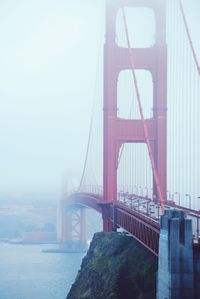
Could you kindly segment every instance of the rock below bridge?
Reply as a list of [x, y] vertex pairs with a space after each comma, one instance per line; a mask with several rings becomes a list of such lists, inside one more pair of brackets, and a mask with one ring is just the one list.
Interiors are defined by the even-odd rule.
[[156, 298], [156, 284], [157, 258], [135, 240], [131, 237], [125, 234], [110, 232], [112, 233], [100, 233], [96, 233], [94, 236], [87, 254], [82, 263], [81, 268], [73, 285], [66, 299], [147, 299], [152, 299]]

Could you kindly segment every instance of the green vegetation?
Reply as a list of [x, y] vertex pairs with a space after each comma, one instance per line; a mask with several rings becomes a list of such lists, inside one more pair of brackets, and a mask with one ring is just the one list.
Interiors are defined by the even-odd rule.
[[152, 299], [156, 298], [156, 282], [157, 258], [135, 240], [131, 237], [124, 234], [112, 232], [114, 233], [96, 233], [94, 236], [87, 254], [82, 262], [81, 269], [78, 274], [76, 280], [71, 289], [66, 299]]

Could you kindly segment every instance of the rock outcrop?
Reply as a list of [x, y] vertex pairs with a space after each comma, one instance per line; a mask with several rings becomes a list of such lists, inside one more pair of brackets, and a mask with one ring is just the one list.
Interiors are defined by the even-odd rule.
[[96, 233], [93, 238], [86, 256], [82, 262], [81, 268], [73, 285], [66, 299], [156, 299], [156, 284], [157, 258], [130, 236], [122, 233], [103, 233]]

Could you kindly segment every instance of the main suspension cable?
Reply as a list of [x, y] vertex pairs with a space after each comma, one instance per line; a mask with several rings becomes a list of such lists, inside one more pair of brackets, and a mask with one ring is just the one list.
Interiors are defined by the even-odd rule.
[[159, 201], [161, 205], [161, 209], [164, 210], [164, 206], [165, 202], [162, 192], [157, 170], [152, 151], [150, 141], [148, 130], [144, 117], [140, 94], [139, 89], [138, 83], [135, 71], [135, 66], [134, 59], [130, 42], [128, 30], [127, 21], [125, 13], [125, 9], [123, 5], [122, 7], [122, 11], [124, 26], [129, 54], [131, 69], [135, 88], [136, 94], [140, 115], [142, 122], [145, 138], [149, 155], [151, 163], [154, 178], [157, 192]]
[[[86, 153], [85, 157], [83, 170], [80, 182], [78, 189], [79, 192], [82, 186], [86, 170], [87, 164], [89, 153], [90, 146], [92, 133], [93, 124], [94, 116], [95, 102], [95, 98], [94, 96], [92, 107], [90, 121], [89, 131], [87, 144]], [[95, 85], [95, 92], [96, 90], [96, 83]]]
[[[97, 103], [95, 102], [96, 98], [97, 85], [99, 68], [100, 55], [101, 51], [101, 46], [103, 31], [103, 26], [100, 28], [102, 28], [100, 36], [101, 36], [99, 46], [98, 56], [98, 60], [96, 72], [94, 88], [93, 95], [93, 101], [92, 106], [90, 119], [89, 130], [88, 138], [86, 152], [85, 156], [84, 165], [80, 182], [78, 189], [79, 192], [82, 186], [86, 170], [87, 166], [88, 159], [90, 146], [91, 142], [92, 133], [94, 118], [95, 104]], [[96, 182], [96, 179], [95, 180]]]
[[200, 65], [198, 61], [196, 52], [194, 46], [190, 32], [188, 24], [184, 10], [183, 5], [181, 0], [179, 0], [179, 4], [181, 13], [183, 20], [185, 28], [189, 42], [192, 53], [196, 67], [199, 75], [200, 77]]

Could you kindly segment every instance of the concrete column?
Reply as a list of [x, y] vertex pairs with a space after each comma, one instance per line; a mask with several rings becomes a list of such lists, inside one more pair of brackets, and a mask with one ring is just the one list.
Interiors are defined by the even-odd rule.
[[159, 243], [159, 258], [158, 265], [157, 288], [157, 299], [190, 299], [194, 298], [194, 282], [193, 259], [193, 252], [192, 229], [192, 223], [190, 219], [186, 219], [186, 215], [183, 211], [171, 210], [167, 210], [161, 218], [161, 227]]
[[200, 297], [200, 241], [199, 243], [194, 245], [193, 248], [194, 267], [194, 285], [195, 293], [194, 297], [195, 299], [199, 299]]

